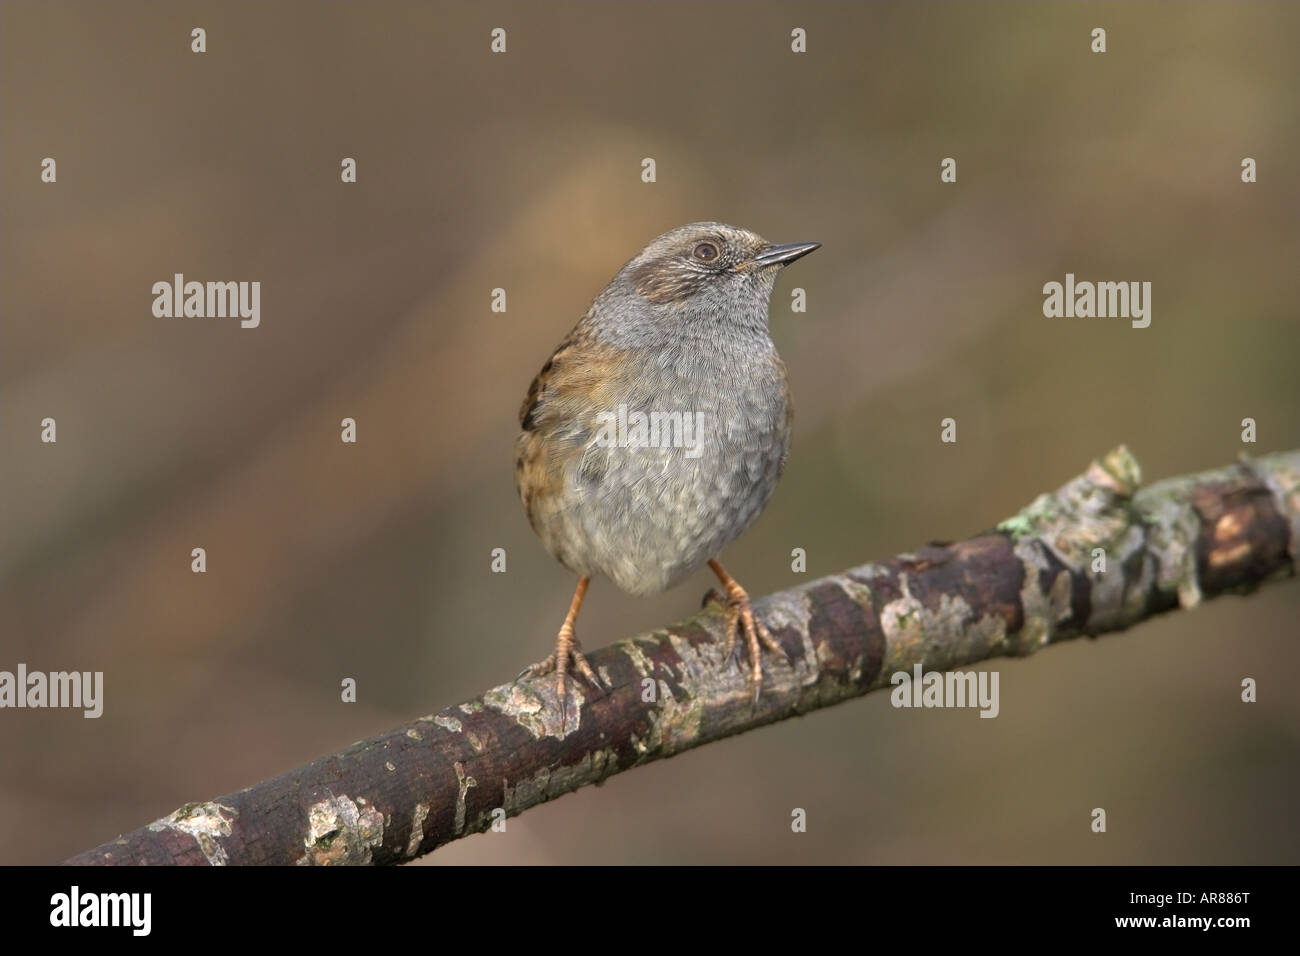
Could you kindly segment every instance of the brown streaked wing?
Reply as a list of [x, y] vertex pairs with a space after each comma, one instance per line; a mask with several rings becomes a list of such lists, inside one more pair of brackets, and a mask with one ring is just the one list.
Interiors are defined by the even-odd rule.
[[531, 383], [520, 410], [520, 424], [524, 431], [532, 431], [536, 426], [536, 422], [556, 361], [572, 345], [572, 335], [560, 342]]

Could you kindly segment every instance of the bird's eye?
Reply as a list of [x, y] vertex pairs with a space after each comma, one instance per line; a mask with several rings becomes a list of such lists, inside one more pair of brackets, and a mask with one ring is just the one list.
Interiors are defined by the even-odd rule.
[[718, 257], [719, 253], [718, 247], [714, 244], [709, 242], [701, 242], [694, 248], [693, 253], [694, 257], [703, 262], [710, 262], [714, 260]]

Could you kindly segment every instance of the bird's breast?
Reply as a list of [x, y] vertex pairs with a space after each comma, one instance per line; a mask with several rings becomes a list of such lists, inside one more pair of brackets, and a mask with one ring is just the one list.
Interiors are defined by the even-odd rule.
[[772, 495], [786, 455], [790, 431], [790, 405], [784, 370], [774, 349], [755, 354], [650, 357], [624, 387], [607, 392], [608, 407], [596, 409], [580, 454], [575, 457], [564, 486], [566, 552], [579, 557], [584, 569], [603, 573], [631, 593], [649, 593], [670, 587], [702, 565], [751, 525]]

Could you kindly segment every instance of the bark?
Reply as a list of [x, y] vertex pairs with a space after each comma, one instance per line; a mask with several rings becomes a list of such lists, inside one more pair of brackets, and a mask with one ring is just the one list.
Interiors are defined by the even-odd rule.
[[724, 613], [712, 605], [691, 619], [625, 640], [587, 655], [611, 691], [604, 697], [574, 679], [563, 725], [552, 677], [502, 684], [481, 695], [237, 793], [196, 804], [67, 861], [73, 864], [391, 864], [404, 862], [550, 799], [650, 761], [889, 686], [895, 672], [948, 670], [1001, 656], [1023, 656], [1059, 641], [1123, 630], [1154, 615], [1226, 593], [1246, 593], [1269, 581], [1294, 576], [1300, 540], [1300, 450], [1279, 453], [1208, 472], [1170, 479], [1140, 490], [1140, 467], [1122, 446], [1054, 493], [1042, 495], [1014, 517], [967, 541], [934, 544], [759, 599], [754, 607], [787, 653], [788, 662], [767, 658], [761, 699], [755, 707], [746, 667], [722, 661]]

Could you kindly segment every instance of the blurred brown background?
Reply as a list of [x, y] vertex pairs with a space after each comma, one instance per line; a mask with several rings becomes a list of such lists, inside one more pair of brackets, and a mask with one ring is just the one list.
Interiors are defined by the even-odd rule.
[[[790, 467], [767, 513], [726, 564], [756, 594], [791, 585], [790, 548], [807, 548], [810, 577], [989, 526], [1126, 441], [1152, 479], [1229, 463], [1241, 450], [1240, 419], [1259, 421], [1259, 453], [1299, 445], [1300, 90], [1294, 65], [1300, 6], [1284, 4], [6, 3], [0, 9], [0, 250], [0, 668], [104, 670], [104, 717], [61, 711], [0, 711], [0, 863], [56, 861], [195, 801], [237, 789], [504, 681], [549, 650], [573, 585], [532, 536], [512, 488], [517, 409], [531, 377], [606, 280], [651, 237], [686, 220], [722, 218], [780, 240], [820, 239], [826, 247], [780, 280], [772, 330], [790, 371], [798, 415]], [[435, 862], [1300, 862], [1297, 583], [1290, 581], [1112, 636], [1001, 662], [1001, 716], [894, 710], [883, 693], [621, 775], [431, 855]], [[1152, 281], [1153, 324], [1043, 318], [1041, 285], [1071, 271], [1081, 279]], [[154, 319], [150, 286], [177, 273], [201, 280], [261, 280], [262, 327], [244, 331], [234, 319]], [[710, 581], [706, 572], [665, 596], [635, 600], [597, 581], [580, 632], [593, 647], [693, 612]], [[1089, 810], [1108, 808], [1110, 833], [1089, 833]], [[1259, 704], [1238, 701], [1245, 675], [1261, 680]], [[957, 445], [938, 442], [940, 418], [959, 420]], [[1258, 159], [1260, 183], [1240, 183], [1241, 157]], [[338, 182], [342, 157], [358, 159], [359, 183]], [[958, 184], [938, 182], [942, 157], [958, 159]], [[343, 416], [359, 421], [359, 444], [338, 441]], [[1107, 28], [1109, 53], [1088, 52], [1092, 27]], [[488, 573], [493, 547], [508, 549], [508, 574]], [[339, 702], [342, 677], [358, 679], [359, 703]], [[508, 29], [508, 53], [488, 53], [494, 26]], [[38, 441], [43, 417], [58, 419], [58, 444]], [[208, 53], [190, 53], [191, 27], [207, 28]], [[808, 833], [790, 833], [791, 807], [808, 810]], [[807, 288], [808, 313], [790, 314], [792, 287]], [[38, 181], [44, 156], [57, 158], [58, 184]], [[643, 156], [658, 160], [658, 183], [639, 181]], [[807, 29], [808, 53], [790, 53], [792, 27]], [[208, 573], [190, 573], [194, 546], [207, 548]], [[508, 313], [488, 309], [496, 286], [508, 289]]]

